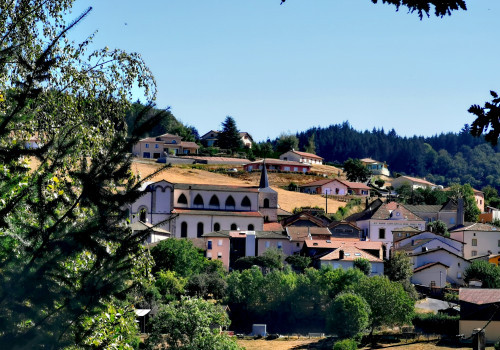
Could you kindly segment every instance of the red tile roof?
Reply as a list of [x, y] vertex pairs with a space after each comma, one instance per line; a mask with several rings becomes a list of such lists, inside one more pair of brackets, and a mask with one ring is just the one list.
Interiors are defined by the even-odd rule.
[[319, 159], [323, 159], [323, 158], [317, 155], [311, 153], [303, 152], [293, 150], [290, 152], [292, 152], [299, 155], [303, 157]]
[[[334, 260], [353, 261], [359, 258], [363, 258], [368, 260], [371, 262], [383, 262], [383, 260], [368, 253], [354, 246], [345, 246], [338, 249], [320, 258], [320, 260]], [[344, 251], [344, 255], [343, 259], [340, 259], [340, 251]]]
[[263, 231], [282, 231], [283, 229], [282, 225], [278, 222], [272, 222], [268, 223], [264, 223], [263, 226]]
[[459, 300], [470, 303], [479, 305], [495, 303], [500, 303], [500, 289], [475, 288], [459, 288]]

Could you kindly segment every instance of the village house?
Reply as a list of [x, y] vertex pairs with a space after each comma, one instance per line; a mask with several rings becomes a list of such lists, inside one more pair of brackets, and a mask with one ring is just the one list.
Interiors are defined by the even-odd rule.
[[262, 170], [264, 163], [268, 171], [293, 172], [298, 172], [305, 173], [311, 170], [311, 165], [297, 162], [293, 161], [287, 161], [275, 159], [264, 159], [244, 164], [244, 170], [249, 172], [258, 170]]
[[406, 183], [410, 185], [412, 189], [423, 188], [429, 188], [433, 189], [439, 186], [423, 179], [407, 176], [400, 176], [396, 178], [391, 182], [391, 183], [394, 188], [396, 190]]
[[463, 208], [463, 201], [460, 199], [458, 203], [450, 198], [445, 204], [441, 205], [406, 205], [406, 208], [423, 219], [428, 223], [439, 220], [445, 223], [448, 228], [463, 224], [464, 211]]
[[464, 243], [464, 258], [469, 259], [478, 256], [496, 254], [500, 254], [500, 229], [494, 225], [482, 223], [470, 223], [465, 226], [460, 227], [450, 232], [450, 237]]
[[283, 227], [292, 226], [326, 227], [332, 222], [328, 218], [323, 215], [312, 210], [305, 210], [289, 216], [283, 219], [281, 223]]
[[417, 253], [424, 252], [430, 250], [442, 248], [460, 256], [463, 256], [464, 244], [463, 242], [434, 233], [427, 231], [423, 231], [411, 235], [394, 241], [394, 250], [398, 251], [402, 251], [409, 255], [413, 255]]
[[353, 223], [363, 230], [363, 238], [371, 241], [382, 242], [385, 249], [385, 258], [389, 258], [391, 249], [393, 245], [393, 231], [397, 231], [404, 227], [411, 226], [421, 231], [425, 230], [425, 221], [410, 211], [402, 204], [395, 202], [384, 203], [379, 199], [377, 199], [369, 204], [366, 209], [359, 213], [354, 214], [346, 218], [345, 220]]
[[412, 283], [430, 287], [445, 287], [448, 282], [455, 286], [460, 286], [464, 285], [463, 275], [466, 269], [471, 264], [468, 260], [461, 256], [441, 247], [416, 253], [410, 256], [412, 260], [414, 270], [411, 279]]
[[486, 223], [491, 223], [495, 221], [496, 220], [500, 220], [500, 210], [496, 208], [489, 206], [485, 207], [485, 212], [480, 214], [479, 217], [479, 222]]
[[370, 187], [362, 183], [350, 182], [345, 180], [335, 179], [322, 179], [313, 182], [302, 185], [300, 187], [301, 192], [307, 193], [318, 194], [334, 195], [343, 196], [350, 195], [363, 196], [370, 197]]
[[370, 158], [362, 158], [364, 159], [360, 159], [361, 163], [370, 170], [370, 172], [374, 175], [379, 175], [390, 176], [390, 172], [389, 172], [387, 164], [385, 162], [381, 162], [374, 160]]
[[354, 268], [354, 260], [361, 258], [365, 259], [369, 261], [371, 267], [370, 276], [379, 275], [383, 275], [384, 271], [384, 261], [377, 257], [360, 249], [353, 245], [347, 245], [337, 249], [319, 258], [319, 267], [331, 266], [334, 268], [341, 268], [343, 269]]
[[167, 133], [159, 136], [145, 138], [137, 142], [133, 147], [132, 153], [137, 157], [148, 159], [157, 159], [163, 157], [167, 154], [183, 155], [184, 154], [197, 154], [199, 147], [195, 142], [190, 142], [182, 141], [182, 137]]
[[476, 204], [481, 213], [484, 213], [485, 206], [484, 193], [481, 191], [473, 188], [474, 197], [476, 202]]
[[282, 250], [285, 256], [293, 255], [293, 245], [287, 236], [281, 232], [257, 231], [234, 231], [223, 230], [223, 231], [204, 233], [202, 236], [205, 242], [205, 255], [208, 260], [216, 259], [221, 260], [224, 267], [228, 270], [234, 266], [234, 264], [239, 258], [251, 256], [260, 256], [264, 254], [267, 249], [277, 249]]
[[282, 160], [291, 161], [302, 163], [313, 164], [323, 164], [323, 158], [317, 155], [311, 153], [296, 151], [292, 149], [293, 150], [291, 150], [280, 155], [280, 159]]
[[485, 333], [486, 341], [492, 343], [497, 341], [500, 337], [500, 313], [497, 311], [500, 306], [500, 289], [474, 288], [460, 288], [459, 291], [460, 318], [459, 323], [459, 333], [466, 337], [470, 337], [474, 329], [484, 329]]

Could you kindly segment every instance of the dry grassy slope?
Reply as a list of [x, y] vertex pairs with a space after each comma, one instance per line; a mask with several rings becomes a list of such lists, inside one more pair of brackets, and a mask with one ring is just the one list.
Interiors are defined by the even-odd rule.
[[[181, 167], [173, 166], [154, 176], [151, 181], [155, 181], [164, 180], [175, 183], [209, 184], [224, 185], [249, 186], [254, 186], [258, 185], [260, 174], [250, 174], [251, 176], [239, 178], [217, 173], [210, 172], [198, 169], [194, 169], [187, 167]], [[287, 176], [294, 174], [269, 174], [269, 180], [271, 185], [278, 193], [278, 200], [281, 208], [288, 211], [292, 211], [295, 207], [306, 206], [314, 206], [325, 207], [325, 199], [317, 195], [310, 195], [302, 193], [286, 191], [277, 187], [291, 183]], [[150, 162], [134, 162], [131, 169], [136, 173], [140, 173], [142, 177], [148, 176], [161, 167], [162, 165]], [[344, 207], [345, 203], [328, 199], [328, 213], [335, 213], [340, 205]], [[313, 181], [319, 178], [302, 175], [298, 175], [307, 177], [307, 182]]]

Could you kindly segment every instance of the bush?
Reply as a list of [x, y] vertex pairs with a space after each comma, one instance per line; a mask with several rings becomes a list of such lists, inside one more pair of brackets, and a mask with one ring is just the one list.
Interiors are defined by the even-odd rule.
[[444, 314], [416, 314], [412, 321], [413, 325], [417, 328], [421, 329], [424, 333], [435, 334], [441, 334], [453, 336], [459, 334], [459, 316], [451, 316]]
[[336, 342], [333, 347], [333, 350], [356, 350], [357, 348], [357, 343], [355, 340], [351, 339], [345, 339]]

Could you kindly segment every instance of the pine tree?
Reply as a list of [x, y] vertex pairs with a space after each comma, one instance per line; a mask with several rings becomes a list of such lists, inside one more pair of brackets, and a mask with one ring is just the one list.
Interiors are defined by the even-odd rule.
[[237, 128], [235, 120], [231, 116], [227, 116], [225, 120], [222, 124], [222, 130], [218, 136], [218, 146], [222, 149], [230, 150], [232, 153], [243, 147], [242, 141]]

